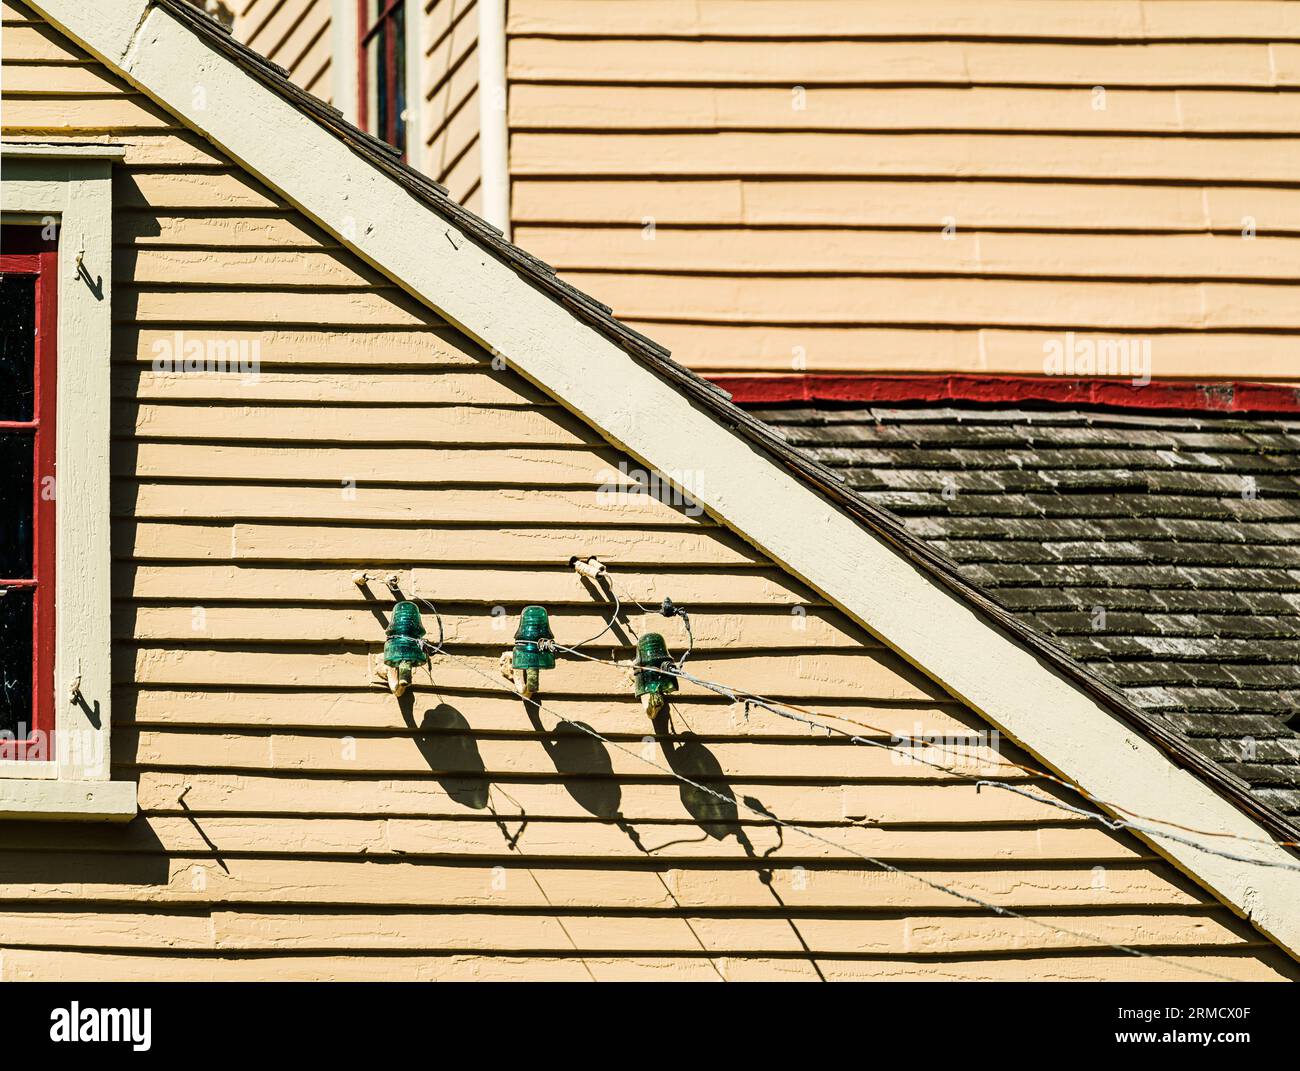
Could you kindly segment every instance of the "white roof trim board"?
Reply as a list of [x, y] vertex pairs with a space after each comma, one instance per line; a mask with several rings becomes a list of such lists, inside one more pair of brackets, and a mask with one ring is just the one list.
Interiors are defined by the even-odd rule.
[[[398, 181], [210, 43], [183, 19], [152, 0], [26, 0], [29, 6], [310, 217], [351, 250], [484, 346], [623, 450], [659, 472], [719, 521], [778, 562], [1059, 774], [1127, 811], [1268, 843], [1217, 842], [1246, 858], [1295, 865], [1296, 857], [1273, 843], [1270, 831], [1171, 758], [1094, 694], [993, 622], [985, 611], [807, 483], [547, 292], [534, 285], [451, 218], [439, 214]], [[1168, 839], [1142, 836], [1149, 845], [1300, 960], [1300, 872], [1221, 858]], [[195, 108], [197, 85], [205, 86], [206, 108]]]

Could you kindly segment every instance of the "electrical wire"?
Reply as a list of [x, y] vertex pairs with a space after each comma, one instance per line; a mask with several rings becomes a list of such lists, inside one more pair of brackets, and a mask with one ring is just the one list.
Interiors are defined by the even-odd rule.
[[[562, 722], [621, 752], [635, 757], [680, 782], [738, 809], [744, 810], [834, 849], [847, 852], [869, 864], [914, 881], [1003, 917], [1014, 918], [1057, 933], [1089, 941], [1122, 953], [1162, 962], [1206, 976], [1224, 980], [1235, 980], [1225, 975], [1188, 964], [1183, 964], [1093, 935], [1043, 922], [893, 865], [779, 818], [773, 814], [704, 785], [611, 740], [587, 726], [564, 717], [534, 699], [529, 699], [507, 682], [499, 683], [468, 660], [445, 650], [445, 632], [440, 613], [429, 600], [413, 595], [433, 613], [438, 626], [439, 639], [436, 644], [419, 641], [432, 654], [442, 654], [464, 665], [487, 682], [501, 686]], [[821, 721], [811, 712], [687, 673], [680, 667], [695, 645], [688, 614], [665, 598], [660, 611], [665, 616], [681, 616], [687, 629], [689, 646], [683, 658], [675, 664], [656, 668], [744, 705], [747, 715], [751, 705], [785, 718], [792, 718], [791, 712], [799, 712], [795, 720], [827, 732], [846, 736], [852, 742], [899, 752], [897, 747], [861, 737]], [[981, 779], [975, 787], [997, 787], [1098, 822], [1112, 830], [1129, 829], [1181, 843], [1199, 851], [1244, 863], [1279, 867], [1300, 871], [1300, 866], [1255, 859], [1219, 851], [1161, 830], [1143, 826], [1078, 807], [1003, 782]], [[1076, 791], [1086, 799], [1093, 800], [1083, 789], [1051, 774], [1005, 760], [998, 760], [1037, 776], [1041, 776]], [[551, 641], [546, 645], [568, 654], [625, 670], [625, 665], [606, 659], [601, 659]], [[615, 602], [615, 610], [605, 628], [578, 646], [594, 642], [611, 629], [617, 620], [622, 604], [611, 582], [608, 589]], [[1212, 836], [1229, 837], [1246, 842], [1274, 845], [1280, 843], [1219, 832], [1189, 830], [1174, 823], [1163, 823], [1173, 827]], [[913, 755], [913, 759], [955, 775], [959, 772]], [[1139, 817], [1127, 809], [1114, 807], [1124, 813]], [[864, 727], [883, 733], [881, 729], [860, 723]], [[914, 738], [906, 738], [912, 743], [919, 742]]]
[[[911, 760], [957, 776], [964, 776], [962, 772], [904, 751], [899, 746], [861, 737], [819, 720], [816, 715], [804, 708], [774, 700], [702, 678], [670, 666], [657, 666], [656, 671], [685, 680], [745, 706], [763, 709], [785, 719], [800, 722], [828, 733], [842, 735], [855, 744], [878, 748], [906, 755]], [[1037, 801], [1080, 815], [1094, 818], [1113, 830], [1126, 829], [1190, 846], [1203, 853], [1234, 861], [1278, 869], [1300, 871], [1300, 863], [1254, 859], [1203, 845], [1184, 837], [1137, 822], [1111, 818], [1044, 796], [1033, 796]], [[1134, 817], [1201, 835], [1214, 836], [1265, 846], [1294, 847], [1294, 842], [1277, 841], [1246, 837], [1230, 833], [1192, 830], [1160, 819], [1137, 815], [1126, 809], [1094, 799], [1082, 788], [1054, 775], [998, 756], [1001, 764], [1059, 784], [1102, 806], [1110, 806]], [[556, 650], [592, 661], [620, 668], [626, 668], [619, 663], [554, 644]], [[976, 785], [998, 788], [1024, 795], [1025, 791], [1004, 782], [982, 779]], [[930, 746], [930, 742], [904, 737], [908, 743]], [[861, 726], [883, 733], [883, 729], [857, 722]]]
[[621, 603], [617, 593], [611, 585], [609, 589], [610, 594], [614, 601], [614, 610], [604, 627], [595, 635], [575, 645], [575, 647], [581, 647], [591, 643], [600, 638], [615, 627], [621, 612]]
[[443, 653], [443, 648], [445, 641], [445, 633], [442, 618], [433, 603], [428, 600], [413, 594], [412, 601], [420, 602], [424, 604], [434, 616], [438, 629], [438, 640], [436, 645], [431, 645], [422, 639], [421, 644], [429, 649], [429, 653], [434, 654]]
[[[1020, 770], [1036, 778], [1047, 780], [1075, 792], [1090, 802], [1122, 813], [1141, 822], [1153, 822], [1194, 835], [1233, 840], [1244, 843], [1300, 849], [1300, 841], [1246, 837], [1226, 831], [1204, 830], [1134, 811], [1121, 805], [1097, 798], [1078, 785], [1048, 771], [1003, 759], [999, 755], [999, 761], [1003, 764]], [[789, 716], [775, 707], [780, 706], [804, 715], [809, 724], [823, 729], [828, 732], [839, 732], [857, 743], [883, 747], [891, 746], [857, 737], [818, 721], [814, 713], [796, 705], [770, 700], [723, 685], [696, 678], [683, 672], [678, 675], [718, 694], [731, 698], [733, 702], [740, 702], [742, 696], [747, 699], [744, 704], [747, 718], [750, 705], [757, 705], [783, 717]], [[1219, 854], [1225, 858], [1258, 863], [1284, 869], [1300, 870], [1300, 866], [1283, 863], [1268, 863], [1256, 860], [1244, 860], [1240, 857], [1214, 851], [1201, 845], [1192, 845], [1210, 854]], [[886, 730], [840, 715], [832, 715], [835, 719], [883, 734]], [[893, 737], [914, 745], [919, 743], [931, 746], [929, 741], [889, 734]], [[1130, 823], [1125, 827], [1144, 832], [1154, 832], [1141, 825]], [[663, 613], [667, 616], [672, 601], [665, 596]], [[616, 591], [611, 577], [608, 582], [612, 594]], [[632, 600], [646, 612], [650, 612], [640, 601]], [[1176, 840], [1182, 839], [1166, 833], [1167, 839]], [[661, 668], [662, 672], [673, 673], [672, 668]], [[995, 782], [985, 782], [996, 787], [1005, 787]], [[677, 661], [678, 670], [686, 659]], [[690, 627], [687, 619], [688, 634]]]
[[[680, 658], [674, 660], [677, 665], [684, 664], [694, 649], [694, 636], [689, 614], [686, 609], [677, 605], [669, 597], [665, 597], [657, 608], [648, 607], [631, 596], [625, 596], [626, 600], [632, 602], [644, 613], [648, 615], [657, 613], [666, 618], [678, 617], [682, 620], [687, 636], [687, 648]], [[573, 649], [581, 648], [595, 641], [612, 629], [620, 615], [623, 602], [608, 573], [603, 571], [600, 576], [606, 580], [609, 593], [615, 604], [614, 611], [604, 629], [594, 636], [573, 645]], [[636, 635], [635, 629], [629, 625], [630, 630]]]
[[1113, 830], [1126, 829], [1149, 834], [1191, 847], [1196, 850], [1234, 861], [1291, 870], [1300, 872], [1300, 865], [1262, 860], [1209, 848], [1190, 839], [1150, 827], [1120, 819], [1111, 819], [1101, 813], [1069, 805], [1063, 801], [1057, 801], [1041, 796], [1021, 787], [990, 781], [976, 781], [976, 787], [987, 785], [1007, 790], [1031, 799], [1046, 803], [1095, 820]]
[[[1043, 770], [998, 756], [998, 762], [1037, 778], [1048, 780], [1074, 792], [1098, 806], [1108, 806], [1145, 822], [1153, 822], [1197, 835], [1224, 838], [1257, 845], [1293, 848], [1300, 847], [1300, 842], [1245, 837], [1230, 832], [1201, 830], [1141, 814], [1096, 798], [1074, 783]], [[902, 752], [900, 747], [864, 738], [826, 724], [804, 708], [773, 701], [746, 693], [737, 693], [728, 687], [682, 672], [680, 677], [707, 689], [732, 698], [743, 697], [751, 704], [781, 716], [845, 736], [854, 743]], [[1098, 815], [1112, 829], [1126, 828], [1161, 836], [1225, 858], [1278, 868], [1300, 871], [1300, 864], [1255, 860], [1224, 853], [1167, 832], [1122, 819], [1111, 819]], [[1096, 814], [1071, 807], [1063, 802], [1042, 796], [1043, 802], [1083, 814]], [[911, 759], [954, 774], [960, 772], [909, 754]], [[1015, 791], [1020, 790], [1001, 782], [983, 781], [976, 783]], [[932, 746], [931, 742], [910, 737], [901, 737], [910, 745]], [[798, 718], [779, 710], [779, 705], [798, 712]], [[862, 726], [883, 733], [883, 729], [858, 722]]]
[[[689, 614], [687, 610], [674, 604], [670, 598], [665, 595], [659, 611], [665, 618], [680, 617], [684, 625], [687, 635], [688, 645], [686, 650], [680, 658], [675, 660], [675, 665], [679, 667], [683, 665], [692, 653], [694, 646], [694, 638]], [[613, 587], [611, 582], [611, 592]]]
[[[1141, 813], [1093, 796], [1080, 786], [1050, 772], [998, 757], [999, 762], [1037, 778], [1047, 780], [1076, 793], [1093, 804], [1120, 812], [1139, 822], [1114, 826], [1115, 819], [1101, 819], [1112, 828], [1128, 828], [1135, 831], [1164, 836], [1171, 841], [1184, 843], [1210, 854], [1237, 861], [1250, 862], [1275, 868], [1300, 871], [1300, 865], [1249, 859], [1229, 853], [1220, 852], [1162, 831], [1153, 830], [1139, 823], [1153, 822], [1184, 833], [1261, 845], [1300, 849], [1300, 841], [1280, 840], [1240, 836], [1230, 832], [1199, 829]], [[666, 595], [659, 610], [666, 617], [677, 615], [683, 617], [690, 643], [687, 653], [671, 667], [660, 667], [660, 671], [680, 677], [739, 703], [743, 701], [747, 718], [751, 704], [783, 717], [790, 716], [778, 707], [800, 713], [808, 724], [828, 732], [838, 732], [858, 744], [896, 749], [876, 741], [867, 740], [821, 722], [814, 713], [796, 705], [771, 700], [724, 685], [694, 677], [680, 669], [694, 645], [689, 618], [686, 611], [675, 606]], [[886, 730], [840, 715], [831, 715], [838, 720], [883, 734]], [[619, 663], [593, 658], [574, 649], [564, 648], [557, 644], [556, 649], [622, 668]], [[930, 747], [932, 742], [890, 734], [894, 738], [912, 745], [923, 744]], [[618, 598], [614, 581], [606, 569], [602, 574], [606, 578], [611, 595]], [[647, 613], [654, 612], [635, 599], [630, 600]], [[994, 787], [1011, 788], [997, 782], [982, 782]], [[958, 773], [948, 768], [926, 763], [946, 772]], [[1062, 803], [1062, 809], [1071, 809]]]
[[[1137, 812], [1123, 806], [1096, 797], [1078, 785], [1052, 773], [998, 756], [999, 763], [1074, 792], [1090, 802], [1125, 814], [1138, 822], [1112, 818], [1047, 797], [1035, 795], [1003, 782], [981, 779], [975, 786], [999, 788], [1096, 821], [1114, 831], [1125, 829], [1176, 842], [1210, 855], [1238, 862], [1300, 872], [1300, 864], [1256, 859], [1218, 850], [1143, 823], [1153, 822], [1185, 833], [1271, 847], [1300, 848], [1300, 841], [1278, 840], [1244, 836], [1226, 831], [1205, 830]], [[960, 777], [962, 772], [902, 751], [900, 746], [867, 739], [821, 721], [814, 712], [790, 703], [770, 699], [684, 672], [681, 667], [693, 649], [694, 641], [688, 612], [665, 597], [658, 611], [651, 610], [635, 599], [628, 598], [646, 613], [660, 612], [664, 617], [681, 616], [688, 635], [688, 650], [673, 664], [656, 667], [657, 671], [688, 681], [744, 706], [747, 719], [750, 707], [758, 707], [785, 719], [798, 721], [831, 734], [840, 734], [856, 744], [903, 753], [911, 760]], [[542, 641], [541, 646], [625, 671], [629, 664], [591, 656], [577, 649], [595, 641], [614, 627], [623, 606], [611, 579], [608, 585], [616, 610], [601, 631], [571, 648], [553, 641]], [[436, 607], [428, 600], [413, 594], [412, 599], [423, 603], [434, 614], [440, 636], [436, 645], [421, 641], [433, 653], [444, 653], [445, 629]], [[885, 729], [841, 715], [830, 715], [836, 719], [884, 735]], [[891, 738], [912, 746], [933, 746], [933, 741], [891, 733]]]
[[[495, 679], [468, 660], [445, 650], [444, 655], [460, 663], [481, 678], [497, 687], [502, 687], [563, 723], [584, 733], [608, 747], [635, 758], [669, 776], [738, 810], [743, 810], [833, 849], [850, 854], [871, 865], [924, 885], [932, 889], [1003, 917], [1014, 918], [1054, 933], [1084, 940], [1131, 956], [1148, 959], [1224, 981], [1239, 980], [1218, 972], [1173, 960], [1083, 932], [1055, 925], [998, 905], [951, 886], [938, 882], [871, 856], [798, 825], [779, 818], [770, 812], [711, 788], [606, 737], [584, 724], [567, 718], [514, 688], [511, 683]], [[843, 823], [853, 828], [854, 823]]]

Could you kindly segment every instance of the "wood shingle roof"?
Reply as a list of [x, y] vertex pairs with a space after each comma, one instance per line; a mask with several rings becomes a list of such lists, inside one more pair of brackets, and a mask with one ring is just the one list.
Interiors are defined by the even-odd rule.
[[1258, 798], [1292, 817], [1300, 811], [1300, 420], [1266, 417], [1121, 413], [1096, 409], [1043, 410], [936, 407], [886, 409], [816, 406], [753, 411], [818, 461], [842, 473], [853, 488], [903, 519], [908, 528], [958, 564], [961, 573], [1123, 693], [1135, 705], [1182, 735], [1203, 754], [1248, 783]]

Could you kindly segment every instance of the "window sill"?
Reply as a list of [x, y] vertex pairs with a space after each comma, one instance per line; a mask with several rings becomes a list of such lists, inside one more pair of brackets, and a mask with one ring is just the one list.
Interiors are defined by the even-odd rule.
[[136, 784], [132, 782], [109, 781], [24, 780], [8, 778], [0, 780], [0, 819], [87, 821], [128, 821], [137, 814]]

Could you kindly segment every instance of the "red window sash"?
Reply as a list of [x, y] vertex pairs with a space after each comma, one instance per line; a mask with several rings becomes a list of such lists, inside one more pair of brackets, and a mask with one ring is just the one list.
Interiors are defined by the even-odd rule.
[[33, 532], [32, 577], [0, 579], [0, 587], [33, 590], [32, 722], [28, 739], [0, 744], [0, 759], [54, 759], [55, 717], [54, 670], [55, 648], [55, 567], [56, 562], [55, 497], [42, 495], [44, 480], [55, 476], [57, 331], [57, 252], [0, 255], [0, 273], [35, 275], [34, 404], [31, 422], [0, 422], [0, 434], [29, 433], [33, 435]]

